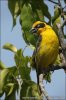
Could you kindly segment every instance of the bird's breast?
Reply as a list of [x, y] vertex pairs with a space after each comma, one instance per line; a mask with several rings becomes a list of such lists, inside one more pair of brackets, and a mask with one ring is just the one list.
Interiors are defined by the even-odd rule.
[[37, 59], [40, 66], [40, 62], [41, 63], [41, 67], [45, 66], [43, 67], [45, 67], [54, 62], [55, 61], [58, 54], [59, 48], [59, 43], [58, 38], [54, 32], [55, 31], [50, 30], [50, 31], [43, 32], [42, 35], [42, 39], [40, 43], [39, 48], [37, 52]]

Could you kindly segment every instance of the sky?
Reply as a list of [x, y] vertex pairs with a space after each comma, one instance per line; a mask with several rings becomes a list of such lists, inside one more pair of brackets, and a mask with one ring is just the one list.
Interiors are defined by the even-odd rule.
[[[1, 17], [1, 23], [0, 21], [1, 25], [1, 32], [0, 30], [1, 34], [1, 58], [0, 58], [6, 66], [10, 67], [14, 65], [15, 64], [14, 61], [14, 54], [11, 52], [7, 50], [2, 49], [2, 46], [6, 43], [8, 42], [14, 44], [19, 50], [20, 48], [25, 49], [23, 48], [27, 45], [26, 44], [23, 39], [22, 36], [21, 27], [19, 23], [19, 16], [17, 19], [17, 23], [15, 27], [14, 27], [12, 31], [12, 26], [13, 22], [12, 21], [12, 17], [10, 12], [8, 8], [8, 2], [5, 0], [1, 0], [1, 9], [0, 7], [1, 11], [0, 15]], [[63, 70], [57, 70], [59, 71], [54, 71], [54, 73], [52, 75], [52, 79], [51, 83], [47, 83], [47, 85], [45, 81], [44, 80], [44, 84], [47, 91], [50, 96], [54, 96], [54, 98], [59, 98], [57, 97], [64, 98], [65, 96], [65, 74]], [[33, 52], [31, 49], [32, 48], [26, 48], [25, 52], [23, 53], [26, 55], [31, 56]], [[47, 0], [44, 1], [49, 5], [49, 10], [53, 16], [53, 11], [51, 10], [55, 9], [53, 7], [53, 3], [52, 5], [49, 1], [48, 3]], [[30, 73], [32, 80], [36, 82], [37, 78], [36, 80], [36, 75], [35, 71], [31, 71], [31, 75]]]

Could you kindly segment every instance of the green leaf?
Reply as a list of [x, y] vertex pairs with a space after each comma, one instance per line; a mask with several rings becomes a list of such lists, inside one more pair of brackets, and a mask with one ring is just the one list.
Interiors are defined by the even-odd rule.
[[16, 24], [16, 18], [19, 16], [20, 12], [20, 0], [8, 0], [8, 7], [12, 15], [13, 21], [13, 28]]
[[10, 83], [6, 85], [6, 86], [10, 88], [10, 89], [7, 95], [8, 97], [13, 91], [14, 87], [14, 83]]
[[8, 96], [6, 94], [5, 96], [5, 100], [16, 100], [16, 92], [13, 92], [12, 94]]
[[[24, 80], [22, 86], [21, 91], [20, 95], [21, 93], [20, 98], [20, 100], [22, 100], [26, 99], [26, 100], [29, 99], [30, 100], [32, 96], [33, 100], [36, 99], [36, 100], [40, 99], [40, 96], [38, 88], [36, 83], [32, 82], [33, 81], [28, 81]], [[27, 97], [28, 97], [29, 98], [27, 98]]]
[[[18, 82], [15, 80], [15, 79], [18, 74], [18, 71], [15, 69], [18, 69], [14, 66], [6, 69], [3, 69], [0, 74], [0, 95], [1, 97], [4, 92], [6, 93], [6, 97], [9, 97], [10, 93], [11, 94], [13, 87], [14, 86], [10, 87], [8, 87], [8, 88], [6, 87], [11, 85], [11, 81], [12, 83], [13, 84]], [[17, 86], [16, 87], [17, 89]], [[13, 91], [14, 91], [14, 90], [13, 89]]]
[[23, 37], [25, 41], [27, 44], [31, 44], [35, 46], [36, 46], [37, 36], [35, 36], [32, 34], [31, 34], [29, 30], [31, 29], [33, 23], [39, 20], [42, 21], [44, 21], [44, 16], [45, 16], [50, 20], [51, 20], [51, 16], [48, 10], [48, 9], [47, 5], [42, 1], [44, 0], [40, 0], [38, 1], [32, 0], [31, 2], [27, 3], [27, 6], [26, 4], [26, 0], [24, 3], [21, 9], [20, 19], [20, 23], [22, 27], [23, 33]]
[[0, 63], [0, 70], [4, 70], [2, 69], [6, 68], [6, 66], [1, 60]]
[[22, 49], [18, 50], [14, 57], [17, 68], [18, 69], [20, 74], [23, 80], [24, 79], [30, 80], [30, 72], [31, 68], [28, 67], [29, 59], [29, 57], [28, 56], [24, 57], [23, 55], [23, 51], [21, 50]]
[[[42, 12], [43, 16], [47, 17], [49, 20], [50, 22], [51, 20], [51, 16], [49, 12], [48, 7], [44, 2], [43, 0], [38, 0], [40, 1], [34, 0], [32, 0], [31, 5], [33, 11], [36, 12], [38, 10]], [[39, 14], [39, 13], [38, 12], [38, 14]], [[40, 15], [40, 17], [41, 17], [41, 16]]]
[[50, 84], [51, 80], [51, 72], [47, 72], [49, 73], [44, 74], [44, 79], [47, 81], [45, 82], [49, 82]]
[[37, 97], [37, 99], [40, 99], [40, 94], [39, 89], [36, 83], [32, 83], [31, 88], [32, 95], [33, 97]]
[[13, 44], [7, 43], [3, 46], [3, 49], [5, 49], [9, 50], [13, 52], [17, 52], [17, 49]]
[[15, 85], [13, 83], [9, 83], [8, 88], [6, 85], [5, 96], [5, 100], [16, 100], [16, 96], [17, 84], [15, 88]]
[[[34, 13], [33, 12], [31, 6], [29, 5], [25, 6], [27, 5], [24, 5], [21, 10], [20, 21], [21, 27], [22, 25], [23, 33], [23, 37], [26, 43], [28, 44], [32, 43], [31, 44], [35, 45], [36, 41], [36, 38], [38, 37], [36, 37], [29, 32], [30, 28], [31, 30], [32, 25], [34, 22], [34, 21], [38, 20], [37, 15]], [[33, 17], [33, 15], [34, 15], [34, 16]]]
[[57, 58], [54, 64], [58, 65], [61, 64], [61, 59], [59, 53], [57, 57]]
[[57, 23], [61, 24], [61, 16], [60, 16], [54, 21], [53, 26], [53, 28], [56, 33], [57, 35], [58, 33]]
[[64, 35], [65, 40], [66, 39], [66, 35]]
[[52, 23], [54, 23], [54, 22], [61, 14], [61, 9], [57, 6], [55, 6], [54, 11], [54, 16], [52, 18]]
[[4, 89], [4, 86], [6, 82], [7, 75], [9, 71], [8, 69], [3, 69], [0, 73], [0, 94], [2, 94]]
[[8, 70], [9, 72], [6, 78], [6, 83], [4, 87], [5, 95], [5, 100], [16, 100], [16, 92], [18, 89], [18, 85], [16, 77], [18, 74], [17, 68], [14, 66], [10, 68], [8, 68]]
[[20, 16], [20, 23], [22, 27], [23, 35], [23, 37], [25, 41], [27, 44], [31, 44], [35, 46], [36, 46], [37, 37], [32, 35], [29, 31], [30, 30], [33, 23], [38, 20], [44, 21], [44, 16], [46, 16], [49, 20], [50, 22], [51, 20], [51, 16], [48, 10], [48, 9], [47, 5], [43, 2], [43, 0], [36, 1], [34, 0], [31, 1], [27, 0], [28, 1], [21, 0], [23, 1], [17, 0], [15, 0], [11, 1], [13, 0], [8, 0], [8, 6], [13, 18], [13, 27], [16, 23], [16, 19], [19, 14]]
[[16, 77], [18, 75], [18, 71], [16, 66], [12, 66], [14, 67], [10, 67], [8, 68], [9, 72], [9, 76], [14, 77], [12, 76]]

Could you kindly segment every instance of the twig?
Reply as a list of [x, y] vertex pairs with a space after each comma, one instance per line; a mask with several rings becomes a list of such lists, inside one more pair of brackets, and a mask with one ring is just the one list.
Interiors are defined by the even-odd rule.
[[47, 0], [53, 3], [58, 5], [58, 3], [51, 0]]
[[[64, 65], [66, 67], [66, 44], [64, 44], [64, 34], [63, 34], [63, 30], [62, 29], [66, 22], [66, 19], [64, 19], [63, 23], [62, 23], [62, 25], [61, 25], [57, 23], [57, 27], [58, 27], [59, 42], [60, 41], [60, 44], [62, 49], [62, 54], [63, 56], [60, 55], [61, 58], [62, 58], [62, 62]], [[62, 66], [63, 67], [63, 66]], [[66, 69], [66, 68], [65, 69]]]
[[43, 72], [47, 73], [50, 71], [53, 71], [61, 69], [66, 69], [66, 63], [62, 63], [58, 65], [56, 65], [48, 66], [50, 67]]
[[25, 50], [28, 46], [26, 45], [23, 50], [23, 54]]
[[[66, 60], [63, 54], [64, 53], [60, 53], [60, 56], [62, 60], [62, 63], [58, 65], [54, 65], [50, 66], [45, 70], [44, 71], [45, 74], [49, 72], [50, 71], [58, 70], [61, 69], [65, 69], [66, 71]], [[43, 84], [43, 75], [42, 72], [39, 76], [39, 84], [40, 92], [42, 96], [42, 97], [46, 97], [47, 100], [51, 100], [51, 99], [48, 95]]]
[[64, 22], [62, 23], [61, 28], [64, 27], [64, 26], [66, 22], [66, 18], [64, 18]]
[[18, 75], [17, 80], [19, 87], [18, 92], [19, 100], [20, 100], [20, 98], [21, 86], [23, 82], [22, 78], [21, 80], [21, 75]]
[[65, 49], [66, 47], [64, 43], [64, 37], [63, 30], [62, 29], [65, 23], [66, 23], [66, 18], [62, 24], [61, 26], [59, 23], [56, 24], [58, 29], [58, 34], [60, 42], [62, 49]]
[[39, 77], [39, 86], [41, 94], [42, 97], [46, 97], [47, 100], [51, 100], [51, 99], [48, 95], [43, 84], [43, 74], [40, 74]]
[[58, 0], [58, 3], [60, 7], [62, 7], [61, 4], [60, 0]]
[[63, 8], [64, 10], [66, 8], [66, 4]]

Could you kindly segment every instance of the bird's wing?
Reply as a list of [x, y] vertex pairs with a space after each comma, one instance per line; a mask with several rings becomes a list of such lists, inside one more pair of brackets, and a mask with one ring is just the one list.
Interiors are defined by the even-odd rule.
[[32, 65], [31, 63], [32, 67], [32, 68], [36, 68], [37, 67], [37, 63], [36, 65], [37, 62], [36, 59], [36, 55], [38, 51], [40, 44], [41, 40], [41, 36], [39, 36], [36, 44], [36, 48], [33, 53], [32, 58]]

